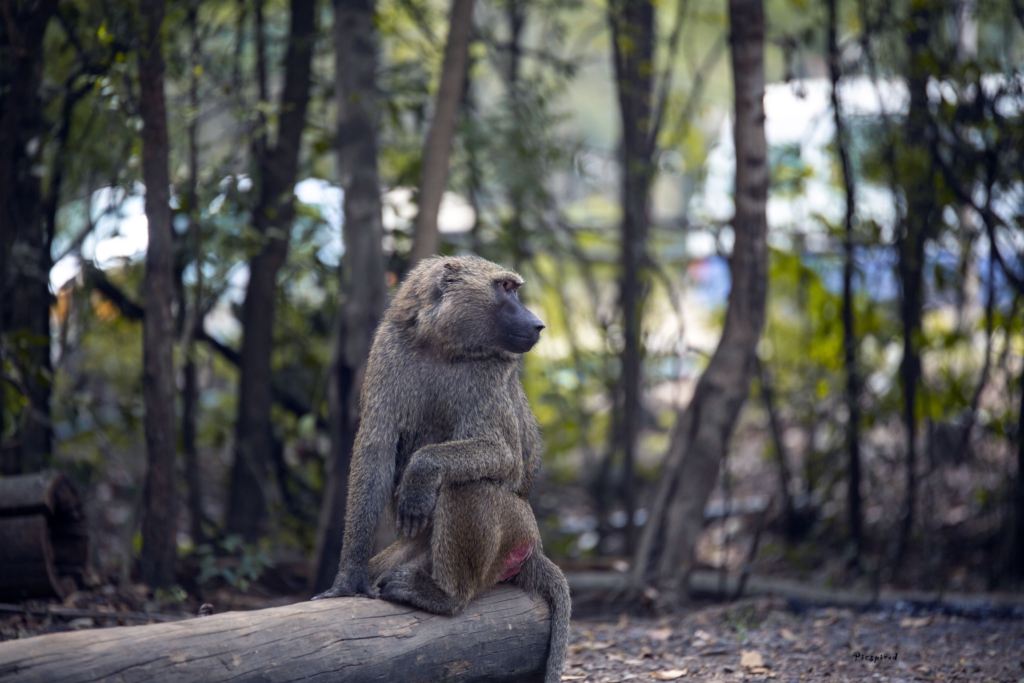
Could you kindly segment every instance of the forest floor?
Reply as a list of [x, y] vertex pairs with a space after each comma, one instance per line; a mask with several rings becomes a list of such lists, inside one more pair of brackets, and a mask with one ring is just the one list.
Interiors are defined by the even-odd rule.
[[[915, 681], [1024, 683], [1024, 619], [989, 616], [969, 617], [903, 608], [860, 610], [831, 607], [812, 607], [795, 610], [791, 604], [776, 598], [750, 598], [730, 603], [696, 604], [672, 616], [643, 618], [624, 614], [599, 618], [582, 616], [573, 620], [568, 659], [562, 680], [584, 683], [610, 683], [623, 681], [699, 681], [709, 683], [744, 681], [910, 682]], [[197, 606], [187, 603], [161, 605], [146, 599], [144, 586], [120, 588], [109, 587], [73, 595], [61, 604], [38, 601], [20, 604], [24, 611], [12, 612], [14, 606], [0, 605], [0, 641], [62, 631], [144, 623], [194, 617]], [[278, 596], [270, 598], [218, 591], [215, 611], [254, 609], [295, 602], [299, 596]]]
[[1024, 619], [973, 618], [900, 610], [859, 611], [837, 608], [809, 608], [795, 613], [785, 601], [764, 598], [697, 607], [674, 616], [655, 619], [621, 616], [616, 620], [574, 619], [564, 680], [592, 683], [677, 680], [722, 683], [734, 681], [828, 681], [836, 683], [851, 681], [903, 682], [918, 681], [962, 681], [966, 683], [1024, 683]]

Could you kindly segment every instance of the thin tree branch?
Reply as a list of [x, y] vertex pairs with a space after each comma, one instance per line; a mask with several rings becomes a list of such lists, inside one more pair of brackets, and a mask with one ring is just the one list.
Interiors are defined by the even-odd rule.
[[671, 96], [671, 89], [677, 55], [686, 11], [689, 6], [689, 0], [678, 0], [675, 20], [669, 40], [668, 53], [662, 74], [657, 78], [656, 94], [654, 100], [654, 113], [648, 133], [647, 142], [647, 157], [652, 159], [656, 151], [657, 138], [661, 127], [668, 100]]
[[[145, 313], [143, 308], [132, 300], [118, 287], [107, 278], [105, 273], [91, 264], [86, 264], [85, 269], [87, 283], [117, 307], [126, 318], [133, 321], [144, 321]], [[205, 327], [199, 325], [195, 331], [195, 340], [206, 344], [231, 365], [239, 367], [241, 362], [240, 353], [209, 334]], [[290, 412], [300, 417], [311, 413], [312, 407], [272, 385], [272, 393], [275, 401]], [[317, 427], [326, 430], [326, 422], [317, 414]]]

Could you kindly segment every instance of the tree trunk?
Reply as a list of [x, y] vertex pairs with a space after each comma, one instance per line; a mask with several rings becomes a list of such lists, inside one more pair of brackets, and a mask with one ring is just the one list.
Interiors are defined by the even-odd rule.
[[1020, 402], [1017, 432], [1017, 469], [1015, 493], [1015, 515], [1014, 532], [1015, 537], [1011, 559], [1011, 570], [1018, 579], [1024, 579], [1024, 370], [1020, 377]]
[[26, 221], [17, 226], [9, 267], [9, 287], [5, 297], [8, 307], [7, 340], [9, 347], [8, 359], [16, 369], [28, 402], [18, 418], [7, 469], [13, 474], [38, 472], [49, 464], [52, 445], [52, 430], [50, 418], [50, 402], [52, 375], [50, 348], [51, 337], [50, 316], [52, 298], [49, 288], [49, 275], [52, 264], [50, 248], [52, 234], [46, 219], [38, 184], [28, 182], [22, 199]]
[[469, 58], [468, 51], [473, 18], [474, 0], [453, 0], [452, 5], [449, 30], [433, 119], [431, 123], [423, 153], [421, 182], [418, 195], [419, 211], [416, 221], [413, 246], [409, 261], [409, 270], [420, 260], [437, 252], [439, 241], [437, 217], [448, 174], [449, 160]]
[[[622, 314], [623, 348], [620, 355], [621, 365], [615, 400], [618, 414], [613, 420], [616, 426], [612, 449], [621, 451], [620, 491], [628, 519], [632, 520], [634, 509], [634, 460], [642, 417], [641, 393], [643, 352], [641, 331], [646, 285], [645, 271], [649, 263], [647, 244], [649, 231], [648, 210], [649, 187], [653, 176], [651, 119], [653, 90], [654, 6], [649, 0], [616, 0], [609, 4], [608, 15], [611, 30], [616, 81], [622, 125], [622, 176], [621, 195], [622, 207], [619, 303]], [[627, 533], [627, 542], [631, 547], [632, 535]]]
[[[507, 100], [517, 125], [524, 123], [525, 112], [523, 99], [524, 91], [520, 79], [523, 46], [522, 41], [523, 29], [527, 19], [528, 0], [508, 0], [503, 8], [508, 26], [508, 61], [506, 75]], [[509, 183], [504, 187], [511, 209], [511, 216], [503, 227], [507, 240], [514, 247], [511, 256], [513, 270], [520, 270], [524, 254], [528, 248], [528, 244], [524, 221], [524, 209], [527, 200], [520, 183]], [[470, 83], [467, 76], [464, 108], [468, 111], [472, 111], [476, 108]], [[469, 170], [472, 175], [479, 173], [476, 160], [476, 149], [472, 151], [469, 163]], [[478, 200], [473, 200], [475, 211], [479, 204]], [[470, 188], [471, 193], [476, 192], [478, 187]]]
[[[42, 162], [44, 123], [39, 91], [42, 80], [44, 33], [58, 5], [57, 0], [39, 0], [31, 3], [3, 3], [4, 19], [0, 24], [0, 153], [0, 333], [8, 345], [4, 355], [18, 365], [29, 405], [8, 448], [0, 448], [0, 472], [7, 474], [39, 471], [49, 458], [51, 435], [49, 416], [50, 370], [49, 284], [50, 254], [49, 226], [45, 224], [40, 179], [33, 169]], [[0, 430], [4, 423], [3, 384], [0, 380]]]
[[442, 680], [454, 683], [543, 680], [550, 627], [547, 607], [543, 600], [510, 586], [501, 586], [472, 602], [462, 616], [447, 618], [379, 600], [348, 598], [310, 602], [250, 612], [234, 612], [178, 622], [44, 635], [16, 642], [0, 643], [0, 676], [6, 683], [74, 683], [101, 680], [157, 680], [167, 683], [187, 682], [280, 683], [301, 680], [349, 682], [382, 681], [425, 683]]
[[255, 541], [263, 529], [267, 512], [267, 470], [274, 438], [270, 417], [271, 399], [271, 368], [277, 275], [285, 260], [294, 212], [294, 185], [297, 178], [300, 147], [311, 83], [311, 63], [315, 37], [315, 0], [290, 0], [291, 23], [285, 62], [284, 85], [280, 103], [277, 141], [275, 146], [259, 154], [262, 145], [257, 145], [258, 159], [259, 201], [253, 213], [253, 224], [263, 241], [261, 250], [249, 261], [250, 277], [243, 306], [243, 342], [240, 357], [239, 405], [236, 426], [235, 459], [232, 470], [226, 529], [250, 542]]
[[[198, 195], [199, 152], [198, 147], [198, 114], [200, 105], [198, 93], [198, 86], [201, 49], [197, 20], [199, 0], [195, 0], [189, 7], [187, 19], [191, 40], [189, 101], [193, 115], [188, 127], [188, 184], [185, 192], [189, 219], [188, 241], [181, 250], [187, 254], [190, 247], [195, 264], [196, 278], [192, 307], [187, 309], [183, 283], [179, 282], [179, 290], [182, 294], [179, 310], [183, 312], [185, 320], [182, 347], [182, 354], [184, 361], [181, 397], [181, 412], [182, 448], [190, 525], [190, 534], [193, 544], [199, 545], [207, 541], [203, 525], [205, 517], [203, 511], [201, 478], [196, 439], [197, 431], [199, 392], [196, 361], [197, 348], [196, 337], [203, 318], [203, 274], [202, 241]], [[181, 279], [183, 270], [175, 274]]]
[[699, 380], [692, 401], [677, 422], [648, 520], [642, 533], [634, 558], [632, 579], [635, 587], [647, 581], [657, 539], [663, 541], [656, 567], [656, 581], [672, 594], [679, 590], [681, 564], [689, 562], [703, 519], [703, 510], [716, 481], [737, 415], [748, 393], [756, 356], [756, 346], [764, 323], [767, 281], [766, 210], [768, 176], [763, 103], [764, 83], [764, 13], [762, 0], [730, 0], [732, 63], [735, 94], [734, 134], [736, 154], [734, 245], [730, 263], [732, 283], [722, 337], [707, 369]]
[[895, 563], [898, 569], [909, 548], [915, 515], [917, 482], [916, 463], [917, 438], [916, 431], [916, 405], [921, 368], [920, 346], [923, 288], [924, 250], [936, 219], [935, 184], [928, 138], [929, 120], [927, 89], [929, 74], [929, 44], [931, 33], [932, 12], [923, 4], [915, 5], [910, 22], [912, 28], [907, 37], [910, 53], [909, 78], [910, 106], [907, 120], [900, 181], [906, 198], [905, 214], [902, 221], [902, 230], [897, 239], [898, 273], [901, 285], [900, 312], [903, 331], [903, 356], [900, 367], [900, 376], [904, 397], [904, 419], [906, 434], [905, 474], [906, 496], [901, 516]]
[[148, 458], [143, 500], [142, 524], [141, 579], [152, 587], [166, 587], [175, 584], [177, 492], [173, 356], [174, 322], [171, 309], [174, 290], [173, 269], [173, 238], [169, 200], [168, 137], [164, 90], [164, 66], [161, 31], [165, 10], [165, 0], [143, 0], [140, 5], [142, 43], [139, 56], [140, 112], [142, 120], [143, 176], [146, 189], [145, 207], [148, 224], [149, 241], [146, 255], [144, 328], [143, 333], [143, 385], [145, 409], [145, 434]]
[[860, 448], [859, 442], [860, 412], [860, 381], [857, 366], [853, 287], [854, 265], [854, 222], [856, 210], [854, 181], [849, 156], [848, 143], [838, 95], [838, 85], [841, 77], [837, 36], [837, 0], [827, 0], [828, 18], [827, 42], [831, 83], [831, 97], [836, 134], [836, 141], [845, 194], [844, 228], [843, 299], [842, 319], [843, 323], [844, 367], [846, 375], [846, 404], [848, 412], [847, 436], [848, 458], [848, 492], [847, 499], [848, 535], [854, 552], [851, 562], [859, 562], [861, 547]]
[[791, 477], [788, 463], [788, 459], [783, 437], [783, 429], [778, 416], [774, 401], [774, 388], [767, 368], [755, 357], [756, 368], [762, 396], [769, 419], [769, 426], [776, 456], [776, 464], [779, 471], [781, 504], [783, 511], [783, 524], [787, 540], [793, 541], [797, 537], [795, 522], [796, 518], [792, 496], [789, 488]]
[[349, 468], [359, 414], [359, 398], [364, 370], [374, 330], [385, 307], [386, 291], [382, 217], [377, 161], [376, 101], [377, 39], [374, 23], [375, 5], [374, 0], [338, 0], [335, 4], [336, 89], [339, 106], [338, 135], [338, 158], [340, 181], [344, 190], [344, 256], [341, 271], [343, 304], [339, 313], [340, 323], [331, 369], [329, 390], [331, 455], [327, 485], [321, 515], [311, 589], [318, 593], [330, 586], [337, 570], [344, 528]]

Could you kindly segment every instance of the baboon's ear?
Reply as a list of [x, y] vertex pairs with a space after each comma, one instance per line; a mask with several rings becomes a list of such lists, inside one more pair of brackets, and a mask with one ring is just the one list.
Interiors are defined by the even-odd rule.
[[458, 268], [458, 264], [451, 261], [446, 261], [439, 270], [434, 270], [432, 276], [434, 286], [428, 290], [431, 295], [431, 299], [433, 303], [439, 302], [443, 296], [449, 284], [455, 280]]
[[459, 276], [460, 266], [458, 262], [449, 260], [444, 263], [439, 281], [439, 288], [442, 294], [449, 284], [457, 280]]

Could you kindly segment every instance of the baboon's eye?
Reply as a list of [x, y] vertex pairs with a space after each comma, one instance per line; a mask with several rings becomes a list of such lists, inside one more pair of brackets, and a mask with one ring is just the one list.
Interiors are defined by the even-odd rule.
[[514, 281], [510, 280], [503, 280], [498, 283], [502, 290], [508, 293], [513, 293], [517, 291], [520, 285]]

